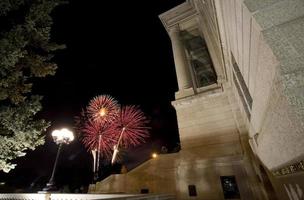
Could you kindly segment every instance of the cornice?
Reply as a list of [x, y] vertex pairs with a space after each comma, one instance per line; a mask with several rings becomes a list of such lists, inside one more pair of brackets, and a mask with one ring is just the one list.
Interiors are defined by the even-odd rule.
[[159, 17], [163, 25], [167, 31], [168, 33], [170, 29], [172, 27], [173, 27], [182, 22], [191, 19], [197, 15], [197, 13], [190, 1], [187, 1], [183, 3], [163, 13], [159, 15]]

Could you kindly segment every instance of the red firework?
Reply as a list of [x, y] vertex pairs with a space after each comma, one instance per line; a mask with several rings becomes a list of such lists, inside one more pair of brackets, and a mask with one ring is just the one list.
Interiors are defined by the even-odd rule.
[[90, 119], [92, 119], [98, 123], [110, 123], [114, 121], [118, 115], [119, 111], [119, 107], [118, 103], [115, 99], [108, 95], [101, 95], [92, 99], [87, 107], [87, 112]]
[[98, 150], [97, 151], [101, 157], [107, 160], [111, 158], [112, 154], [112, 150], [117, 140], [116, 139], [115, 133], [113, 128], [114, 127], [107, 123], [98, 123], [95, 121], [89, 120], [91, 121], [86, 122], [84, 128], [82, 129], [83, 135], [82, 141], [88, 151], [94, 150]]
[[149, 136], [148, 127], [147, 125], [149, 121], [148, 120], [138, 106], [134, 106], [133, 105], [129, 106], [121, 107], [120, 114], [118, 118], [115, 122], [116, 129], [118, 134], [118, 138], [117, 147], [118, 149], [120, 145], [126, 148], [130, 147], [131, 146], [136, 146], [140, 144], [145, 142], [145, 139]]

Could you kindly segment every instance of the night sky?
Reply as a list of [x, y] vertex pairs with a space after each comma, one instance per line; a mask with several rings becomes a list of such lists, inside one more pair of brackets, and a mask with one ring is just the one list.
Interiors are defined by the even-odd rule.
[[[109, 1], [87, 0], [85, 1], [72, 1], [67, 5], [57, 7], [52, 14], [54, 21], [52, 29], [52, 40], [60, 44], [66, 44], [67, 49], [58, 51], [54, 59], [58, 66], [56, 75], [40, 80], [35, 83], [33, 92], [44, 96], [43, 102], [43, 111], [38, 115], [53, 123], [46, 133], [46, 144], [29, 153], [24, 157], [17, 160], [18, 167], [8, 174], [0, 174], [3, 180], [12, 185], [29, 190], [31, 183], [44, 184], [48, 181], [56, 154], [57, 146], [53, 143], [50, 135], [52, 130], [63, 127], [74, 128], [74, 118], [88, 103], [93, 97], [103, 94], [109, 94], [119, 101], [123, 105], [135, 104], [139, 106], [151, 120], [151, 139], [143, 146], [126, 152], [125, 164], [129, 169], [148, 159], [152, 151], [159, 151], [161, 146], [166, 146], [169, 152], [173, 152], [178, 142], [176, 115], [171, 103], [177, 90], [177, 84], [170, 40], [158, 17], [158, 15], [185, 1], [181, 0], [126, 1]], [[78, 140], [64, 148], [59, 161], [56, 177], [57, 182], [62, 185], [68, 185], [71, 192], [81, 185], [85, 185], [91, 182], [91, 171], [92, 159]], [[113, 172], [113, 167], [109, 169], [105, 167], [103, 171], [103, 176]]]

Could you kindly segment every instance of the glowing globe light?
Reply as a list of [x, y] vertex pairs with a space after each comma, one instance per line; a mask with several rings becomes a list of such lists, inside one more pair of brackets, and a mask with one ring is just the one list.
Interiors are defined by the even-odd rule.
[[56, 144], [63, 143], [68, 144], [75, 139], [74, 138], [73, 132], [65, 128], [64, 128], [60, 130], [54, 130], [52, 133], [52, 135], [54, 142], [58, 143]]

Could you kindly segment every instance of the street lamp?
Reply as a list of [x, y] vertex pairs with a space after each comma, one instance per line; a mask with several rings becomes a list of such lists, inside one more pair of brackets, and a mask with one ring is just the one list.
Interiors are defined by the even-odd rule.
[[55, 143], [59, 145], [55, 161], [53, 168], [52, 174], [50, 179], [45, 188], [43, 188], [43, 191], [53, 191], [57, 189], [55, 185], [54, 176], [56, 171], [59, 155], [61, 151], [63, 143], [64, 144], [69, 144], [74, 138], [73, 132], [65, 128], [59, 130], [55, 130], [52, 132], [52, 136]]
[[153, 153], [152, 156], [152, 158], [157, 158], [158, 157], [157, 153]]

